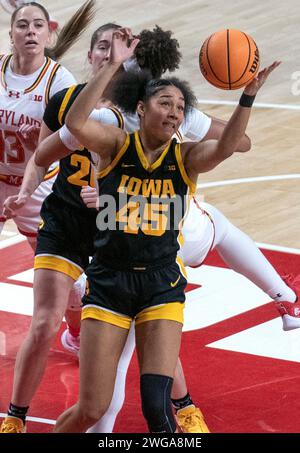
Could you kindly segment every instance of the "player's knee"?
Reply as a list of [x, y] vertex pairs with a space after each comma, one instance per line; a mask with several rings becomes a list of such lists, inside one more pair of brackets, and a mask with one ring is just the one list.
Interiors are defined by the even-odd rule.
[[171, 405], [171, 398], [170, 398], [173, 381], [171, 377], [154, 374], [145, 374], [141, 376], [141, 394], [143, 414], [147, 422], [148, 426], [150, 432], [175, 432], [176, 428], [176, 425]]
[[104, 402], [103, 404], [95, 404], [95, 400], [91, 400], [88, 402], [86, 401], [82, 403], [79, 407], [79, 416], [83, 423], [88, 425], [91, 426], [98, 422], [106, 413], [109, 405]]
[[32, 323], [30, 329], [30, 334], [32, 341], [41, 346], [44, 342], [46, 344], [53, 341], [53, 339], [56, 335], [61, 325], [62, 321], [62, 316], [58, 313], [57, 313], [51, 311], [38, 316], [33, 317]]

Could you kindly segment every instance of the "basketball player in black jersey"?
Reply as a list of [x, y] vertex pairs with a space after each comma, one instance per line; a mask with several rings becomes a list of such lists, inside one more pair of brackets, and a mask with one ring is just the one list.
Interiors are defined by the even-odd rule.
[[[129, 136], [119, 129], [99, 124], [87, 119], [106, 86], [128, 54], [128, 30], [120, 30], [114, 34], [109, 64], [102, 69], [93, 81], [88, 84], [77, 98], [66, 117], [66, 124], [79, 141], [99, 154], [101, 158], [98, 176], [101, 196], [108, 205], [107, 216], [99, 218], [96, 244], [97, 250], [88, 272], [89, 290], [84, 301], [80, 358], [81, 378], [79, 402], [59, 417], [55, 432], [83, 432], [105, 412], [111, 399], [116, 368], [132, 319], [136, 320], [136, 341], [141, 374], [141, 392], [143, 412], [151, 432], [175, 432], [176, 426], [170, 403], [170, 394], [175, 366], [178, 356], [183, 318], [184, 289], [186, 282], [183, 269], [176, 260], [180, 220], [184, 214], [184, 198], [194, 191], [198, 173], [209, 170], [228, 157], [235, 151], [247, 125], [255, 95], [277, 63], [260, 72], [257, 78], [245, 89], [240, 102], [219, 140], [200, 143], [186, 143], [180, 146], [171, 140], [191, 105], [193, 96], [185, 84], [176, 79], [164, 80], [148, 80], [142, 77], [137, 80], [129, 80], [127, 88], [125, 79], [119, 80], [124, 89], [124, 110], [133, 111], [136, 107], [141, 121], [140, 132]], [[181, 200], [177, 205], [177, 213], [174, 217], [172, 201]], [[115, 216], [110, 215], [115, 206]]]
[[[53, 188], [53, 193], [46, 199], [42, 209], [43, 222], [39, 231], [35, 265], [37, 270], [51, 269], [58, 272], [60, 277], [60, 283], [59, 287], [61, 299], [65, 300], [64, 295], [72, 282], [87, 265], [89, 255], [93, 253], [92, 239], [94, 234], [96, 210], [86, 210], [80, 195], [80, 188], [86, 184], [92, 185], [93, 176], [90, 153], [85, 149], [80, 149], [60, 161], [60, 171]], [[170, 38], [170, 32], [165, 32], [157, 26], [152, 32], [146, 30], [141, 33], [141, 41], [136, 53], [141, 54], [144, 66], [148, 66], [154, 71], [175, 70], [180, 55], [177, 48], [176, 40]], [[44, 116], [44, 126], [54, 132], [63, 124], [68, 109], [84, 85], [78, 85], [62, 91], [51, 99]], [[98, 28], [93, 35], [90, 49], [103, 44], [104, 33], [121, 27], [114, 24], [107, 24]], [[151, 48], [154, 43], [159, 43], [164, 42], [163, 49], [157, 51], [157, 59]], [[112, 108], [120, 127], [123, 127], [122, 116], [119, 115], [118, 111]], [[105, 421], [105, 427], [110, 431], [112, 422]], [[112, 420], [116, 416], [110, 407], [110, 414], [108, 418]], [[201, 431], [207, 428], [201, 416]], [[89, 57], [93, 58], [98, 51], [91, 51]], [[42, 289], [41, 285], [37, 285], [35, 294]], [[52, 279], [51, 285], [53, 292], [56, 287]], [[120, 401], [118, 401], [115, 406], [120, 408]], [[148, 53], [151, 54], [151, 62]], [[123, 398], [119, 394], [119, 400]], [[155, 69], [152, 62], [155, 62]], [[190, 397], [188, 401], [192, 403]]]

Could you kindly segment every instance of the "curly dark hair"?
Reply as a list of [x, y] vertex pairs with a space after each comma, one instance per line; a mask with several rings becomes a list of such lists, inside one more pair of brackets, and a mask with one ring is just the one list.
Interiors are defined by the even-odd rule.
[[[159, 78], [168, 70], [172, 72], [179, 68], [179, 64], [181, 59], [181, 54], [179, 51], [179, 42], [174, 38], [172, 38], [172, 31], [165, 31], [160, 27], [157, 24], [153, 30], [144, 29], [138, 36], [140, 40], [134, 52], [134, 55], [140, 68], [149, 70], [154, 78]], [[90, 44], [90, 50], [93, 50], [93, 48], [100, 36], [103, 32], [111, 29], [115, 30], [122, 27], [120, 25], [113, 23], [106, 23], [95, 30], [92, 36]]]
[[185, 106], [184, 110], [185, 116], [197, 104], [197, 100], [188, 83], [175, 77], [161, 78], [153, 79], [150, 71], [146, 70], [138, 72], [123, 72], [112, 82], [111, 91], [111, 101], [126, 113], [135, 113], [139, 101], [146, 102], [158, 92], [167, 86], [174, 86], [182, 92], [184, 98]]
[[135, 55], [137, 62], [141, 69], [149, 69], [153, 78], [159, 78], [168, 70], [172, 72], [179, 68], [179, 64], [181, 59], [181, 54], [179, 51], [179, 43], [175, 38], [171, 38], [172, 34], [172, 31], [164, 31], [157, 24], [153, 30], [143, 30], [139, 35], [140, 41], [135, 50]]

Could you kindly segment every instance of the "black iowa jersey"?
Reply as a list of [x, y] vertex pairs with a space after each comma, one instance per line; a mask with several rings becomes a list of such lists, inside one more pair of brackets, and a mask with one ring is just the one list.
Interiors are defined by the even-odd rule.
[[195, 185], [188, 177], [182, 162], [180, 146], [174, 139], [169, 143], [156, 162], [150, 165], [143, 151], [137, 130], [134, 134], [127, 135], [125, 144], [109, 166], [97, 174], [100, 197], [100, 211], [97, 218], [97, 232], [95, 245], [97, 258], [108, 264], [115, 263], [121, 263], [122, 267], [136, 267], [148, 265], [175, 258], [179, 247], [179, 237], [181, 224], [187, 208], [190, 196], [195, 192]]
[[[87, 185], [95, 187], [94, 174], [92, 170], [91, 158], [91, 154], [85, 147], [81, 150], [77, 150], [68, 156], [60, 160], [60, 170], [52, 189], [55, 194], [62, 200], [76, 208], [87, 209], [80, 195], [81, 187]], [[65, 121], [66, 115], [74, 101], [82, 89], [84, 88], [85, 84], [79, 84], [63, 90], [55, 94], [51, 99], [45, 111], [43, 120], [49, 129], [54, 132], [61, 128]], [[117, 119], [120, 128], [123, 126], [122, 119], [119, 113], [113, 108], [111, 108]], [[87, 212], [91, 212], [95, 210], [89, 208]]]
[[[59, 172], [52, 189], [56, 196], [71, 206], [82, 209], [87, 209], [80, 195], [81, 188], [86, 185], [95, 186], [91, 162], [91, 157], [90, 152], [84, 148], [81, 150], [77, 150], [70, 155], [60, 160], [59, 167]], [[52, 97], [45, 111], [43, 119], [48, 128], [54, 132], [61, 128], [64, 123], [66, 115], [77, 96], [85, 85], [75, 85], [67, 89], [62, 90]], [[89, 212], [93, 211], [93, 209], [89, 209]]]

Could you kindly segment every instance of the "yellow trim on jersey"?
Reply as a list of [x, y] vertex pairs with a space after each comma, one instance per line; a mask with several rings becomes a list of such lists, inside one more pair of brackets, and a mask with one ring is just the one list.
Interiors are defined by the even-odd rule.
[[75, 282], [80, 276], [84, 271], [77, 265], [68, 260], [64, 259], [64, 257], [60, 257], [48, 254], [50, 255], [39, 255], [35, 256], [34, 263], [34, 269], [47, 269], [57, 271], [67, 275], [74, 279]]
[[35, 82], [28, 88], [24, 90], [24, 93], [27, 93], [33, 91], [41, 81], [44, 76], [49, 68], [49, 67], [51, 63], [51, 59], [48, 57], [46, 57], [46, 61], [44, 65]]
[[11, 54], [7, 56], [6, 56], [3, 62], [1, 70], [1, 83], [6, 90], [7, 86], [5, 79], [5, 73], [7, 66], [9, 62], [12, 57], [12, 54]]
[[151, 165], [149, 164], [148, 160], [145, 155], [144, 152], [143, 148], [141, 144], [139, 135], [138, 131], [135, 131], [134, 135], [136, 148], [139, 159], [142, 165], [146, 171], [151, 172], [160, 166], [169, 149], [171, 142], [172, 141], [169, 142], [158, 159]]
[[196, 185], [188, 176], [185, 169], [182, 159], [180, 143], [175, 146], [175, 154], [176, 158], [181, 174], [182, 177], [184, 181], [190, 189], [191, 190], [191, 194], [189, 195], [193, 195], [196, 191], [197, 186]]
[[53, 68], [50, 75], [46, 86], [45, 95], [45, 101], [46, 105], [48, 104], [49, 100], [49, 95], [51, 86], [54, 78], [60, 66], [60, 64], [56, 63]]
[[119, 126], [117, 126], [121, 129], [124, 129], [124, 119], [122, 113], [115, 107], [110, 107], [109, 109], [114, 113], [118, 121]]
[[184, 308], [185, 304], [178, 302], [173, 302], [165, 304], [151, 307], [145, 309], [136, 315], [135, 324], [136, 326], [145, 322], [156, 320], [168, 320], [175, 321], [182, 324], [184, 323]]
[[184, 264], [182, 260], [178, 255], [176, 258], [176, 263], [178, 264], [181, 274], [185, 277], [183, 278], [187, 279], [187, 274]]
[[121, 158], [125, 153], [130, 143], [130, 138], [129, 134], [126, 134], [126, 139], [122, 147], [118, 152], [117, 154], [111, 163], [104, 169], [99, 172], [97, 172], [97, 179], [100, 179], [108, 175], [110, 172], [117, 164]]
[[77, 86], [78, 85], [72, 85], [67, 91], [64, 97], [59, 110], [58, 116], [58, 120], [61, 126], [62, 124], [63, 126], [62, 120], [65, 110], [70, 99], [72, 94]]
[[47, 173], [44, 177], [44, 181], [46, 181], [57, 175], [59, 171], [59, 166], [56, 167]]
[[111, 312], [99, 307], [84, 306], [82, 310], [81, 319], [82, 320], [90, 318], [107, 323], [129, 330], [131, 325], [132, 320], [131, 318], [121, 314]]
[[180, 142], [181, 144], [183, 140], [183, 137], [179, 130], [177, 130], [176, 134]]
[[[43, 78], [50, 66], [52, 61], [49, 57], [46, 57], [46, 60], [37, 78], [30, 87], [29, 87], [24, 90], [24, 94], [28, 93], [32, 91], [36, 88]], [[6, 90], [7, 86], [5, 79], [5, 74], [7, 66], [9, 62], [13, 55], [9, 54], [5, 59], [2, 66], [1, 73], [1, 83], [5, 88]]]
[[184, 245], [184, 237], [181, 231], [180, 230], [178, 237], [178, 241], [181, 247]]

